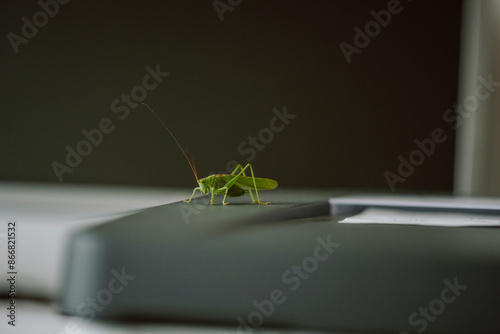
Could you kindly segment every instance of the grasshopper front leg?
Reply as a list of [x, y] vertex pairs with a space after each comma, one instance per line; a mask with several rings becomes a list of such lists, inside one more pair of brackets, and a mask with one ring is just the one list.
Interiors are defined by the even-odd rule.
[[198, 190], [201, 191], [201, 187], [198, 187], [194, 188], [193, 192], [190, 198], [189, 199], [189, 200], [185, 200], [183, 201], [188, 203], [192, 201], [191, 200], [192, 200], [194, 196], [196, 191]]

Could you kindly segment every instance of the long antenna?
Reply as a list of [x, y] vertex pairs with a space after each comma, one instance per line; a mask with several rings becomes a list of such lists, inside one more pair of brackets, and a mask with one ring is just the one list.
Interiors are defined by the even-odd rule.
[[153, 111], [151, 107], [145, 103], [140, 103], [147, 107], [166, 129], [174, 140], [182, 152], [186, 159], [197, 181], [198, 181], [198, 178], [195, 166], [194, 165], [190, 160], [182, 147], [173, 134], [170, 130], [158, 115], [157, 113]]

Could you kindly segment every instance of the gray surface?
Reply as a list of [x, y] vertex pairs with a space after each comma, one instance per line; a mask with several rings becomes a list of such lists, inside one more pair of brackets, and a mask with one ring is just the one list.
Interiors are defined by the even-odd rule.
[[[90, 316], [75, 310], [89, 297], [98, 297], [102, 290], [108, 289], [113, 270], [125, 269], [125, 273], [136, 276], [121, 292], [113, 295], [113, 301], [94, 314], [97, 318], [155, 320], [224, 324], [233, 328], [238, 326], [238, 316], [247, 319], [257, 309], [253, 302], [269, 299], [272, 291], [279, 288], [287, 298], [263, 322], [262, 326], [369, 332], [414, 332], [422, 327], [408, 323], [411, 314], [441, 298], [445, 280], [468, 286], [453, 302], [445, 305], [445, 310], [426, 324], [425, 333], [485, 333], [498, 331], [500, 260], [500, 230], [489, 228], [449, 228], [406, 226], [339, 224], [327, 217], [262, 223], [261, 217], [295, 204], [275, 204], [267, 206], [239, 205], [234, 202], [228, 206], [212, 206], [177, 203], [158, 207], [93, 228], [76, 235], [71, 245], [65, 288], [60, 306], [66, 313]], [[301, 286], [292, 292], [293, 284], [282, 277], [289, 270], [313, 255], [319, 238], [325, 240], [329, 237], [340, 246], [305, 279], [299, 279]], [[184, 209], [200, 211], [192, 216], [188, 225], [181, 213]]]

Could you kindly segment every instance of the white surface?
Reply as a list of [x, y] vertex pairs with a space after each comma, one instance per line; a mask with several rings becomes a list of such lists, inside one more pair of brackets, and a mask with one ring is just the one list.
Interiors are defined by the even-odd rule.
[[[175, 324], [147, 323], [126, 323], [108, 322], [88, 321], [81, 318], [64, 316], [55, 311], [55, 305], [51, 303], [26, 300], [20, 300], [17, 312], [18, 318], [16, 327], [8, 326], [4, 311], [0, 312], [1, 318], [0, 329], [0, 333], [5, 334], [114, 334], [158, 334], [160, 333], [171, 334], [242, 334], [234, 327], [198, 326], [191, 326]], [[307, 334], [320, 333], [305, 331], [275, 331], [259, 330], [255, 329], [254, 334]], [[6, 300], [0, 300], [0, 310], [5, 310], [8, 304]]]

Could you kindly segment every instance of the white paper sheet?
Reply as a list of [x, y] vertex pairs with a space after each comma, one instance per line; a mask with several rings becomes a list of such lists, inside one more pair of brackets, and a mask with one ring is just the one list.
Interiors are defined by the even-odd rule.
[[434, 226], [460, 227], [471, 226], [496, 226], [500, 227], [500, 215], [487, 215], [456, 213], [430, 212], [418, 212], [394, 209], [368, 208], [361, 213], [345, 219], [339, 223], [364, 224], [390, 224], [411, 225]]
[[460, 227], [469, 226], [500, 226], [500, 198], [484, 198], [428, 196], [348, 196], [342, 197], [330, 198], [331, 215], [339, 217], [349, 217], [340, 222], [358, 224], [362, 223], [381, 224], [390, 224], [436, 226]]

